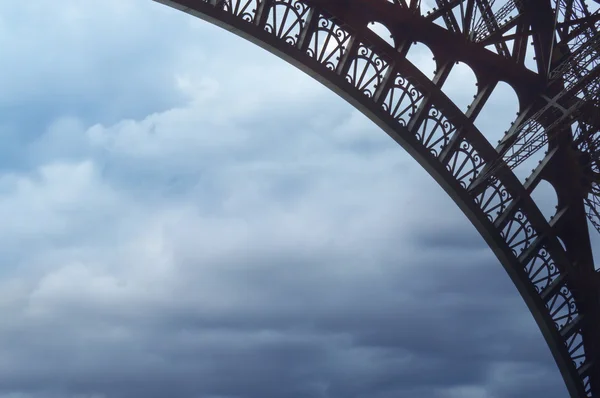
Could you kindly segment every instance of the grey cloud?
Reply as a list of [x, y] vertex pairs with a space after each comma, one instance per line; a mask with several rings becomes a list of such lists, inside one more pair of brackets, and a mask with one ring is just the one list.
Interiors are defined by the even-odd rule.
[[[298, 256], [293, 247], [266, 251], [257, 244], [269, 236], [257, 236], [249, 242], [254, 250], [233, 247], [210, 264], [200, 264], [189, 257], [173, 275], [177, 279], [163, 278], [166, 290], [139, 292], [146, 297], [104, 302], [56, 288], [39, 298], [51, 304], [50, 315], [20, 346], [22, 350], [13, 357], [26, 359], [23, 365], [27, 380], [36, 379], [26, 364], [37, 354], [47, 356], [48, 342], [36, 347], [31, 341], [39, 338], [40, 326], [49, 331], [59, 326], [58, 333], [45, 334], [54, 343], [57, 366], [51, 362], [41, 372], [39, 383], [48, 386], [67, 385], [76, 390], [79, 383], [84, 391], [102, 391], [112, 396], [137, 396], [136, 381], [146, 376], [144, 395], [149, 391], [185, 397], [205, 393], [233, 396], [292, 396], [299, 393], [319, 395], [308, 390], [322, 379], [331, 385], [329, 396], [402, 393], [415, 389], [426, 391], [482, 381], [490, 366], [506, 355], [513, 360], [524, 347], [517, 346], [514, 353], [505, 344], [506, 335], [496, 325], [510, 316], [510, 308], [519, 308], [512, 296], [514, 292], [501, 296], [470, 291], [469, 284], [457, 284], [461, 291], [454, 291], [437, 279], [426, 280], [420, 270], [428, 266], [450, 286], [452, 274], [441, 268], [458, 261], [454, 258], [444, 264], [430, 264], [411, 253], [410, 262], [391, 257], [388, 263], [365, 264], [355, 258], [377, 255], [377, 249], [357, 245], [364, 236], [360, 234], [345, 238], [356, 245], [346, 251], [323, 248], [312, 255]], [[493, 260], [488, 255], [475, 259], [463, 273], [477, 281], [503, 274], [491, 271]], [[65, 289], [77, 282], [92, 287], [84, 272], [63, 275], [70, 280]], [[514, 343], [525, 337], [522, 331], [513, 331]], [[527, 341], [545, 350], [538, 337]], [[233, 253], [244, 253], [242, 258], [227, 261]], [[286, 237], [274, 238], [278, 231], [270, 233], [272, 244]], [[398, 247], [398, 257], [411, 249]], [[153, 264], [142, 264], [152, 273]], [[56, 305], [49, 294], [58, 295]], [[295, 372], [309, 373], [300, 378]], [[193, 225], [202, 224], [191, 217]]]
[[[30, 159], [28, 170], [2, 174], [0, 181], [0, 253], [7, 253], [0, 283], [0, 397], [179, 397], [183, 398], [356, 397], [513, 397], [524, 391], [535, 397], [564, 396], [564, 389], [539, 332], [504, 272], [464, 217], [434, 183], [391, 140], [321, 86], [251, 46], [155, 4], [113, 9], [124, 2], [108, 2], [106, 8], [93, 10], [119, 27], [99, 43], [100, 61], [143, 43], [119, 79], [135, 78], [135, 65], [156, 61], [157, 76], [179, 76], [178, 87], [140, 75], [140, 81], [124, 88], [123, 98], [152, 97], [149, 93], [176, 93], [162, 98], [148, 98], [141, 117], [127, 109], [118, 111], [120, 122], [59, 114], [44, 126], [44, 133], [19, 153]], [[80, 64], [70, 84], [73, 95], [89, 88], [89, 73], [99, 82], [111, 81], [111, 71], [95, 65]], [[234, 64], [217, 43], [231, 43], [249, 61], [244, 68]], [[174, 50], [152, 41], [159, 34], [149, 27], [168, 24]], [[97, 17], [83, 36], [85, 43], [108, 28]], [[117, 30], [125, 29], [134, 14], [141, 25], [122, 44]], [[91, 102], [106, 103], [106, 90], [90, 90]], [[67, 36], [55, 21], [52, 41]], [[32, 11], [26, 16], [34, 21], [42, 14]], [[39, 92], [57, 88], [40, 83]], [[74, 6], [68, 15], [86, 10]]]

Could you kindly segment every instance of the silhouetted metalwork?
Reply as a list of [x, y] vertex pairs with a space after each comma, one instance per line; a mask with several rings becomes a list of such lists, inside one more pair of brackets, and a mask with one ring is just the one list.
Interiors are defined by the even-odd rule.
[[[498, 257], [527, 304], [551, 350], [572, 397], [600, 397], [600, 274], [594, 266], [588, 224], [600, 229], [600, 132], [599, 11], [591, 11], [582, 0], [435, 0], [437, 7], [428, 10], [419, 0], [156, 0], [225, 28], [265, 48], [319, 80], [367, 115], [413, 156], [438, 181], [478, 229]], [[499, 82], [508, 82], [519, 98], [519, 111], [511, 127], [497, 146], [492, 145], [474, 124]], [[464, 113], [441, 90], [454, 65], [460, 61], [471, 67], [477, 78], [477, 95]], [[427, 77], [405, 57], [412, 44], [423, 43], [434, 53], [437, 69], [432, 79]], [[547, 220], [530, 195], [542, 181], [550, 182], [559, 199], [556, 214]], [[369, 28], [374, 21], [388, 28], [390, 37], [381, 36]], [[535, 168], [523, 179], [516, 169], [534, 160]]]

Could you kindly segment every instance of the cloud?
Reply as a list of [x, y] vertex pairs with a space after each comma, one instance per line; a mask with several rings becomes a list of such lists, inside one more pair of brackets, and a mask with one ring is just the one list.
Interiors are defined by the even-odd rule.
[[[3, 25], [8, 33], [24, 29], [21, 49], [10, 47], [20, 57], [7, 68], [16, 77], [43, 73], [34, 83], [14, 78], [12, 91], [20, 95], [3, 101], [20, 104], [43, 121], [35, 132], [22, 113], [13, 118], [15, 130], [31, 138], [12, 145], [21, 166], [6, 165], [0, 177], [0, 252], [4, 261], [0, 283], [0, 397], [158, 397], [205, 398], [463, 396], [471, 397], [557, 396], [565, 391], [538, 330], [504, 272], [465, 218], [417, 164], [367, 120], [320, 85], [261, 50], [184, 15], [148, 2], [96, 2], [92, 8], [68, 1], [55, 8], [40, 0], [39, 7], [23, 8], [21, 24]], [[31, 63], [32, 53], [63, 60], [65, 68]], [[64, 101], [57, 93], [65, 89], [70, 100], [46, 113], [36, 105]], [[90, 112], [73, 105], [83, 92], [98, 108]], [[45, 26], [48, 35], [37, 42], [32, 26]], [[6, 5], [8, 17], [19, 13]]]

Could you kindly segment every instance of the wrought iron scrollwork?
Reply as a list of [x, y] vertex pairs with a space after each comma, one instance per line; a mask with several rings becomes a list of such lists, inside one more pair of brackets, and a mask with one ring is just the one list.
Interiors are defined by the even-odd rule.
[[446, 167], [465, 190], [473, 182], [480, 173], [486, 163], [474, 147], [469, 141], [462, 139], [457, 149], [448, 162]]
[[358, 47], [356, 54], [353, 58], [350, 67], [346, 76], [347, 81], [368, 97], [372, 98], [376, 90], [380, 85], [389, 66], [389, 62], [384, 59], [364, 44], [361, 43]]
[[538, 293], [540, 293], [545, 289], [561, 275], [553, 260], [550, 256], [545, 246], [543, 246], [533, 258], [528, 263], [525, 268], [528, 276]]
[[423, 93], [420, 91], [404, 77], [398, 73], [394, 78], [394, 82], [389, 90], [383, 103], [382, 104], [383, 109], [397, 122], [402, 126], [406, 126], [411, 117], [413, 116], [424, 97]]
[[310, 8], [303, 2], [296, 0], [276, 0], [270, 8], [265, 29], [292, 46], [296, 46], [301, 32], [305, 25]]
[[328, 69], [335, 71], [341, 59], [345, 53], [351, 37], [351, 34], [333, 21], [321, 15], [317, 24], [317, 28], [313, 34], [307, 52], [309, 56], [315, 59], [322, 64]]
[[481, 193], [474, 198], [475, 203], [479, 206], [490, 222], [495, 222], [498, 217], [504, 212], [513, 200], [513, 198], [499, 179], [495, 178], [492, 178], [489, 183]]
[[583, 340], [580, 330], [568, 338], [565, 343], [567, 349], [576, 367], [579, 368], [585, 364], [586, 358], [583, 344]]
[[[431, 106], [427, 115], [424, 119], [416, 133], [417, 138], [423, 145], [433, 156], [438, 157], [443, 149], [447, 146], [452, 136], [456, 133], [457, 129], [445, 116], [442, 112], [435, 107]], [[463, 167], [465, 166], [466, 162], [458, 167], [461, 168], [455, 170], [457, 174], [461, 173]], [[477, 162], [481, 159], [474, 160]], [[472, 155], [477, 157], [477, 154]]]
[[504, 228], [501, 233], [506, 242], [513, 254], [517, 257], [526, 249], [530, 246], [533, 241], [538, 235], [525, 213], [519, 209], [510, 219]]
[[551, 316], [556, 326], [560, 330], [567, 324], [573, 321], [574, 318], [577, 314], [577, 309], [575, 301], [571, 291], [567, 286], [563, 286], [547, 303], [546, 305]]
[[223, 10], [239, 17], [243, 20], [247, 22], [253, 22], [255, 17], [258, 6], [258, 0], [225, 0], [220, 3]]

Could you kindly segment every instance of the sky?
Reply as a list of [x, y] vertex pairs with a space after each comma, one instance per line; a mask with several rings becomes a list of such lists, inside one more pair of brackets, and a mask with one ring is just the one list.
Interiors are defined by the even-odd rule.
[[[0, 2], [0, 220], [0, 398], [364, 398], [418, 397], [457, 398], [566, 397], [566, 390], [541, 334], [502, 267], [466, 218], [420, 166], [371, 122], [324, 87], [276, 57], [217, 27], [149, 0], [38, 0], [23, 2]], [[511, 89], [496, 93], [478, 124], [495, 139], [508, 126], [517, 108]], [[474, 95], [465, 89], [471, 71], [459, 65], [443, 89], [461, 105]], [[432, 65], [431, 54], [417, 45], [409, 57], [425, 70]], [[552, 207], [551, 193], [539, 199]]]

